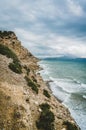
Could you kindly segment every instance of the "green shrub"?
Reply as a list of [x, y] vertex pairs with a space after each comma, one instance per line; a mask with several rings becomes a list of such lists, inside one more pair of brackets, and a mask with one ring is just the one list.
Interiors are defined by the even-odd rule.
[[36, 84], [37, 82], [37, 81], [35, 77], [33, 76], [32, 75], [32, 79]]
[[12, 60], [15, 61], [19, 62], [19, 61], [15, 53], [10, 49], [6, 46], [1, 44], [0, 45], [0, 54], [4, 55], [9, 58], [10, 58], [14, 59]]
[[9, 58], [12, 58], [13, 60], [13, 62], [9, 64], [9, 68], [14, 72], [20, 74], [22, 73], [22, 68], [20, 63], [15, 53], [10, 49], [6, 46], [1, 44], [0, 45], [0, 54], [4, 55]]
[[14, 34], [14, 32], [10, 31], [0, 31], [0, 37], [3, 37], [1, 38], [8, 36], [12, 34]]
[[40, 105], [40, 108], [43, 109], [41, 110], [45, 112], [49, 110], [50, 109], [50, 105], [46, 103], [44, 103]]
[[53, 112], [50, 111], [50, 107], [49, 104], [45, 103], [46, 104], [41, 104], [40, 107], [42, 110], [41, 114], [38, 121], [37, 120], [36, 125], [38, 129], [47, 130], [54, 130], [54, 124], [53, 123], [55, 119], [55, 117], [53, 113]]
[[20, 64], [21, 63], [15, 62], [9, 64], [9, 68], [14, 72], [20, 74], [22, 73], [22, 68]]
[[46, 91], [44, 88], [43, 93], [47, 98], [50, 98], [51, 97], [47, 90]]
[[24, 68], [27, 72], [27, 76], [28, 74], [29, 76], [30, 70], [25, 64]]
[[28, 86], [31, 87], [32, 91], [33, 89], [38, 95], [38, 90], [37, 86], [31, 79], [26, 76], [25, 75], [25, 79], [26, 81]]
[[77, 126], [74, 124], [68, 121], [64, 121], [63, 125], [66, 125], [67, 126], [67, 130], [78, 130]]

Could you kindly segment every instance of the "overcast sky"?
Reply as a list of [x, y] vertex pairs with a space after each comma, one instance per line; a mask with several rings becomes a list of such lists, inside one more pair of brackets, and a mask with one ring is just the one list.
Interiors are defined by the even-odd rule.
[[3, 30], [14, 30], [17, 35], [20, 41], [22, 41], [22, 44], [30, 50], [34, 55], [39, 56], [55, 56], [70, 55], [78, 57], [85, 57], [86, 59], [86, 0], [13, 0], [15, 1], [9, 0], [3, 0], [1, 1], [0, 2], [0, 29]]

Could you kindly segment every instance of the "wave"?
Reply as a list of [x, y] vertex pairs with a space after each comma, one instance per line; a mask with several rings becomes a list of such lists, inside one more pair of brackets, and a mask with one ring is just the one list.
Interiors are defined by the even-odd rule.
[[81, 82], [75, 79], [73, 79], [73, 82], [77, 84], [81, 84]]
[[83, 98], [86, 99], [86, 95], [83, 95]]
[[81, 86], [86, 89], [86, 84], [81, 83]]
[[72, 79], [62, 79], [58, 78], [57, 80], [57, 78], [49, 77], [50, 81], [51, 81], [53, 82], [49, 84], [53, 87], [51, 87], [52, 91], [54, 91], [55, 95], [59, 95], [57, 94], [61, 95], [59, 94], [60, 92], [62, 96], [62, 93], [66, 95], [67, 96], [73, 94], [71, 95], [75, 94], [76, 96], [80, 96], [84, 98], [86, 98], [85, 94], [83, 97], [83, 93], [84, 95], [86, 91], [86, 84], [84, 84], [80, 82], [75, 79], [71, 80]]
[[41, 74], [44, 80], [46, 81], [48, 80], [49, 82], [49, 80], [53, 82], [50, 82], [51, 89], [53, 93], [55, 96], [63, 101], [68, 100], [68, 97], [72, 95], [72, 96], [76, 95], [76, 97], [78, 97], [82, 100], [86, 99], [86, 97], [85, 93], [82, 93], [86, 91], [86, 84], [83, 83], [76, 79], [72, 77], [58, 78], [56, 76], [56, 78], [51, 75], [50, 77], [50, 75], [51, 71], [48, 65], [49, 64], [42, 64], [41, 62], [41, 66], [45, 69], [41, 71]]
[[86, 99], [86, 93], [85, 92], [81, 93], [74, 92], [76, 93], [71, 93], [72, 97], [78, 97], [79, 101], [81, 99], [83, 99], [81, 100]]

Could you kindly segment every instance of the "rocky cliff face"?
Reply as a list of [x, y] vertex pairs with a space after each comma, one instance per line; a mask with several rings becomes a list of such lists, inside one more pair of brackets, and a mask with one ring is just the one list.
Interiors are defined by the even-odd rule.
[[53, 96], [51, 92], [46, 85], [40, 75], [36, 73], [39, 68], [38, 64], [37, 66], [38, 59], [33, 56], [29, 51], [22, 46], [20, 41], [19, 41], [14, 33], [15, 32], [1, 32], [0, 30], [0, 130], [80, 130], [73, 118], [71, 117], [70, 113], [67, 108], [66, 108]]

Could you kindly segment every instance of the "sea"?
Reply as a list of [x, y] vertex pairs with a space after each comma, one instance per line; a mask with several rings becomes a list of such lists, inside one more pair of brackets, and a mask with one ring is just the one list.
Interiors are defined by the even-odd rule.
[[86, 59], [82, 58], [83, 59], [78, 58], [74, 59], [56, 58], [43, 58], [39, 63], [39, 65], [44, 69], [40, 71], [41, 75], [45, 81], [50, 81], [49, 83], [53, 94], [59, 99], [61, 100], [64, 105], [68, 108], [71, 113], [72, 116], [75, 120], [81, 129], [82, 130], [86, 130]]

